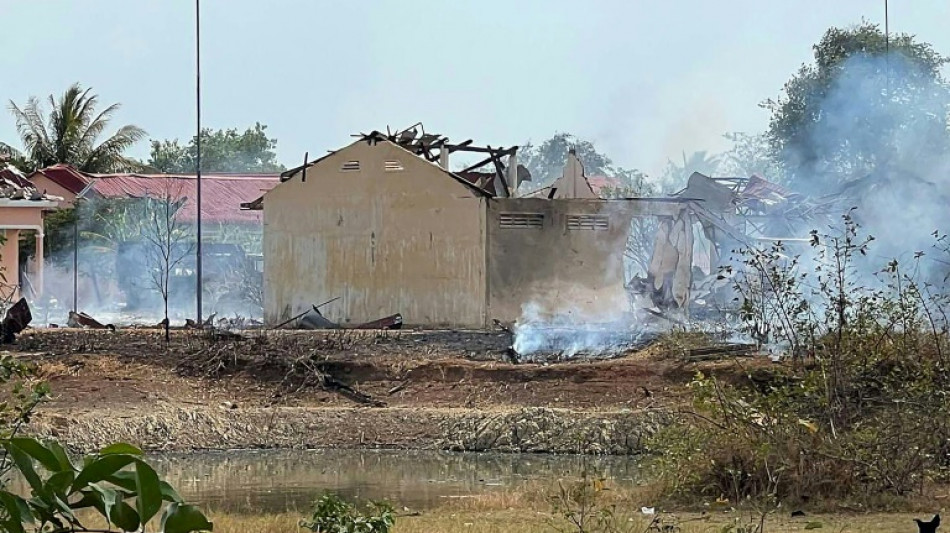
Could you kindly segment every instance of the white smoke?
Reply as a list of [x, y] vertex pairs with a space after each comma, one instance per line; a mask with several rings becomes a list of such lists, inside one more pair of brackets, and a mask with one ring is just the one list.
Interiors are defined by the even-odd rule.
[[545, 313], [539, 304], [532, 302], [523, 306], [521, 316], [514, 326], [514, 342], [512, 348], [522, 357], [529, 360], [542, 360], [553, 356], [559, 359], [570, 359], [578, 357], [593, 358], [604, 358], [618, 355], [642, 345], [655, 333], [655, 329], [634, 319], [634, 315], [623, 309], [606, 315], [588, 315], [574, 311], [555, 314]]

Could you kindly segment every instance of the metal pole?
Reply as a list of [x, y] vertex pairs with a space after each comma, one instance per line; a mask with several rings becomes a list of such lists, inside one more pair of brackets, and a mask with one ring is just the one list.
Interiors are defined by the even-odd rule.
[[201, 97], [200, 74], [200, 0], [196, 0], [195, 4], [196, 22], [196, 117], [197, 127], [196, 148], [197, 216], [196, 231], [197, 235], [196, 258], [196, 315], [198, 324], [203, 323], [202, 314], [202, 233], [201, 229], [202, 209], [201, 182]]
[[74, 242], [73, 265], [73, 311], [78, 312], [78, 236], [79, 210], [78, 199], [74, 207], [74, 216], [76, 217], [74, 221], [74, 230], [73, 234]]
[[889, 91], [889, 24], [889, 19], [888, 0], [884, 0], [885, 16], [885, 84], [886, 86], [885, 93], [889, 99], [890, 96]]
[[885, 10], [885, 48], [886, 54], [889, 53], [889, 21], [888, 4], [888, 0], [885, 0], [884, 4]]

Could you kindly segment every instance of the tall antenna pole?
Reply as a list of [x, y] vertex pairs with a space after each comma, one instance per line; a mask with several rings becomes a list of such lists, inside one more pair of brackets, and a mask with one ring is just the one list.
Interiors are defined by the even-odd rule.
[[202, 215], [201, 174], [201, 95], [200, 72], [200, 0], [195, 0], [196, 26], [196, 127], [197, 131], [196, 142], [196, 172], [197, 194], [196, 202], [197, 208], [197, 216], [196, 231], [197, 235], [196, 258], [196, 315], [198, 325], [202, 324], [202, 272], [202, 231], [201, 227]]
[[884, 0], [885, 20], [885, 71], [886, 93], [889, 98], [889, 26], [889, 19], [888, 0]]
[[884, 0], [885, 14], [885, 52], [889, 54], [889, 23], [888, 4], [888, 0]]

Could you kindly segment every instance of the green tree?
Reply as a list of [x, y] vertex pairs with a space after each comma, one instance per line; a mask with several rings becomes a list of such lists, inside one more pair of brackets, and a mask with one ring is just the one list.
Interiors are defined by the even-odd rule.
[[741, 132], [731, 132], [723, 136], [733, 142], [733, 147], [719, 155], [720, 161], [717, 171], [720, 175], [735, 177], [748, 177], [755, 173], [772, 181], [783, 181], [782, 169], [772, 156], [766, 134], [749, 134]]
[[[204, 129], [201, 133], [201, 162], [202, 172], [250, 172], [263, 173], [284, 171], [285, 167], [277, 162], [276, 150], [276, 139], [268, 138], [265, 125], [258, 123], [241, 133], [235, 128], [223, 130]], [[157, 171], [167, 173], [193, 173], [196, 167], [197, 149], [197, 137], [193, 137], [187, 145], [181, 145], [178, 140], [151, 141], [151, 152], [147, 165]]]
[[113, 114], [119, 108], [119, 104], [113, 104], [97, 113], [98, 97], [88, 89], [83, 90], [78, 83], [73, 85], [57, 100], [51, 94], [48, 101], [51, 109], [48, 117], [39, 99], [32, 96], [22, 108], [11, 101], [10, 109], [16, 120], [16, 126], [24, 148], [22, 152], [7, 144], [0, 143], [0, 154], [9, 158], [25, 170], [44, 167], [59, 163], [69, 164], [82, 171], [94, 173], [105, 173], [123, 171], [137, 167], [136, 163], [125, 156], [124, 152], [145, 136], [145, 131], [134, 125], [123, 125], [111, 136], [101, 142], [97, 142], [106, 129]]
[[841, 184], [871, 175], [914, 172], [948, 151], [947, 115], [950, 92], [939, 71], [949, 60], [936, 52], [930, 44], [917, 41], [913, 35], [903, 34], [886, 36], [878, 25], [864, 22], [854, 27], [829, 29], [814, 47], [815, 64], [802, 66], [786, 84], [780, 98], [762, 104], [771, 114], [768, 138], [773, 155], [784, 165], [790, 184], [806, 191], [836, 188]]

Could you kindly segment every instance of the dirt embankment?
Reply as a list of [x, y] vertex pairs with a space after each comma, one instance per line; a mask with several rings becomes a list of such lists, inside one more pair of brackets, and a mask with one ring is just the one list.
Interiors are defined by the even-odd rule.
[[180, 450], [279, 447], [373, 447], [499, 451], [630, 454], [642, 451], [642, 438], [663, 422], [668, 408], [682, 401], [684, 385], [695, 370], [649, 349], [610, 361], [512, 365], [503, 361], [508, 335], [482, 332], [363, 332], [251, 333], [238, 336], [211, 337], [198, 332], [178, 332], [166, 348], [158, 332], [50, 330], [22, 335], [17, 347], [21, 355], [34, 361], [54, 392], [53, 399], [41, 407], [31, 427], [36, 434], [57, 436], [79, 449], [92, 449], [121, 439], [155, 450]]

